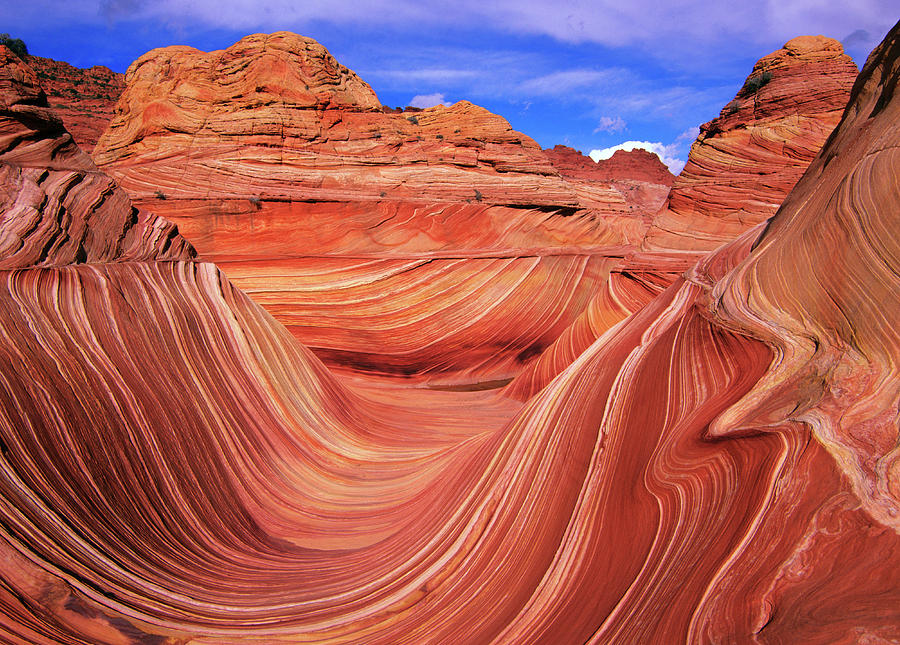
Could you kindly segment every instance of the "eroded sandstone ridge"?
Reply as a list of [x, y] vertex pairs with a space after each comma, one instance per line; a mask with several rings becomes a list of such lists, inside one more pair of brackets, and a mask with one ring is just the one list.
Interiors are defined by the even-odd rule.
[[[900, 564], [897, 336], [900, 244], [896, 229], [900, 181], [900, 24], [873, 53], [855, 84], [848, 109], [833, 136], [768, 226], [760, 224], [701, 260], [666, 289], [645, 279], [646, 298], [622, 298], [618, 277], [601, 297], [635, 312], [611, 327], [538, 391], [519, 403], [499, 392], [436, 391], [385, 380], [364, 383], [336, 374], [210, 263], [159, 258], [107, 262], [108, 235], [101, 229], [83, 239], [88, 262], [0, 269], [0, 639], [13, 644], [442, 643], [872, 643], [900, 641]], [[13, 114], [41, 97], [23, 69], [13, 67], [0, 89]], [[51, 172], [60, 128], [29, 130], [29, 163]], [[84, 199], [66, 208], [73, 218], [103, 228]], [[3, 230], [29, 215], [2, 209]], [[31, 188], [4, 182], [15, 204]], [[37, 226], [59, 213], [38, 209]]]
[[25, 62], [34, 72], [47, 95], [48, 103], [59, 117], [80, 148], [89, 154], [113, 116], [115, 105], [124, 87], [124, 75], [99, 65], [86, 69], [77, 68], [65, 62], [37, 56], [28, 56]]
[[773, 215], [786, 195], [798, 180], [840, 119], [857, 72], [856, 66], [837, 41], [820, 36], [802, 36], [789, 41], [784, 47], [759, 60], [734, 99], [722, 109], [719, 117], [703, 125], [683, 170], [675, 182], [666, 206], [654, 218], [644, 247], [650, 249], [712, 250]]
[[[444, 385], [480, 387], [521, 376], [519, 396], [536, 392], [603, 333], [669, 285], [703, 253], [673, 255], [668, 248], [637, 249], [659, 243], [660, 213], [648, 240], [644, 236], [667, 191], [671, 176], [649, 153], [623, 153], [601, 164], [563, 148], [545, 151], [498, 116], [466, 102], [408, 113], [383, 109], [371, 88], [311, 39], [280, 33], [249, 36], [226, 50], [208, 53], [180, 47], [152, 51], [131, 65], [116, 115], [93, 155], [138, 204], [176, 222], [204, 259], [213, 261], [331, 367], [363, 374], [386, 374]], [[716, 187], [734, 181], [730, 199], [742, 204], [767, 202], [758, 219], [717, 215], [691, 229], [692, 243], [670, 241], [675, 250], [713, 248], [771, 214], [833, 125], [849, 90], [848, 59], [824, 39], [796, 40], [789, 49], [760, 61], [748, 84], [764, 68], [773, 78], [758, 91], [767, 101], [736, 116], [724, 137], [730, 147], [703, 181]], [[824, 70], [832, 74], [835, 90], [806, 100], [800, 83]], [[766, 149], [766, 174], [734, 170], [740, 157], [750, 165]], [[669, 206], [692, 190], [675, 184]], [[820, 112], [834, 120], [819, 125]]]
[[194, 251], [171, 223], [132, 207], [127, 195], [106, 175], [99, 172], [89, 157], [80, 150], [49, 105], [35, 73], [4, 46], [0, 46], [0, 181], [5, 189], [0, 194], [0, 268], [11, 268], [36, 265], [48, 266], [84, 262], [141, 259], [180, 259], [189, 257]]

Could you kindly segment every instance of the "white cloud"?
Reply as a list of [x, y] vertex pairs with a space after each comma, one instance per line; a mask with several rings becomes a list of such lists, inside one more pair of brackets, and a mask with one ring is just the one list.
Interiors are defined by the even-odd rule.
[[597, 128], [595, 128], [594, 133], [605, 132], [613, 133], [621, 131], [627, 126], [626, 122], [619, 116], [612, 118], [604, 115], [599, 121]]
[[421, 108], [426, 108], [435, 106], [440, 104], [449, 106], [451, 103], [446, 101], [446, 96], [442, 93], [435, 93], [431, 94], [414, 96], [410, 101], [408, 105], [412, 107]]
[[689, 128], [683, 132], [677, 137], [676, 141], [680, 141], [693, 142], [699, 136], [700, 130], [699, 126], [694, 126]]
[[530, 79], [522, 83], [519, 88], [524, 93], [534, 95], [550, 95], [557, 96], [570, 93], [575, 90], [594, 87], [614, 81], [624, 71], [611, 69], [602, 70], [582, 69], [560, 71]]
[[[842, 3], [831, 0], [746, 0], [740, 3], [716, 2], [709, 0], [634, 0], [624, 3], [619, 0], [507, 0], [433, 0], [425, 4], [417, 0], [368, 0], [365, 4], [352, 0], [192, 0], [105, 0], [70, 3], [74, 10], [80, 5], [92, 8], [98, 20], [158, 18], [176, 24], [195, 22], [211, 27], [242, 30], [287, 28], [301, 31], [312, 22], [417, 29], [443, 27], [480, 28], [492, 24], [509, 33], [545, 35], [567, 43], [593, 42], [612, 47], [637, 46], [656, 52], [667, 60], [679, 55], [682, 64], [690, 64], [698, 49], [705, 52], [714, 47], [739, 48], [752, 41], [774, 47], [801, 33], [821, 33], [837, 37], [854, 32], [875, 34], [877, 40], [892, 26], [896, 13], [895, 0], [856, 0]], [[33, 12], [35, 17], [61, 15], [59, 11]], [[34, 5], [52, 8], [53, 0], [35, 0]]]
[[603, 149], [596, 149], [591, 151], [589, 155], [595, 162], [605, 159], [609, 159], [618, 150], [631, 151], [635, 149], [644, 149], [657, 155], [666, 166], [668, 166], [671, 172], [676, 175], [680, 173], [686, 162], [679, 158], [680, 150], [680, 145], [676, 143], [667, 145], [660, 142], [636, 141], [627, 141], [617, 145]]

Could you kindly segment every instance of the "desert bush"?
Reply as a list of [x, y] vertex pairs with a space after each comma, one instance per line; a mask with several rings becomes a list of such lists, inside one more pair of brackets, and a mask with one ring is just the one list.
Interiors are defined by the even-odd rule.
[[28, 54], [27, 46], [20, 38], [13, 38], [7, 33], [0, 33], [0, 44], [4, 45], [8, 48], [21, 59], [24, 59]]
[[748, 79], [742, 89], [742, 92], [749, 94], [758, 92], [761, 88], [771, 81], [773, 75], [767, 71], [759, 75]]

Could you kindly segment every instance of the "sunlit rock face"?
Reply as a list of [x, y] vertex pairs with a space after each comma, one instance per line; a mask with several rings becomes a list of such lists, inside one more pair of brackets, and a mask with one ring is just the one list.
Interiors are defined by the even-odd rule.
[[[879, 643], [900, 640], [897, 435], [900, 382], [896, 370], [900, 251], [896, 234], [900, 157], [900, 29], [895, 28], [864, 66], [841, 124], [771, 223], [758, 225], [704, 258], [668, 287], [650, 279], [653, 255], [634, 254], [591, 309], [623, 316], [534, 394], [432, 390], [385, 380], [363, 382], [336, 374], [210, 263], [153, 256], [127, 261], [105, 255], [107, 235], [85, 237], [86, 262], [23, 262], [0, 274], [0, 640], [14, 644], [411, 643]], [[3, 100], [14, 108], [41, 97], [22, 69], [13, 67], [0, 84]], [[58, 129], [28, 131], [29, 163], [50, 165], [62, 135]], [[90, 201], [75, 201], [66, 212], [85, 222]], [[24, 216], [2, 209], [2, 232]], [[15, 203], [21, 187], [3, 183]]]
[[[573, 192], [560, 178], [535, 142], [512, 129], [504, 119], [468, 102], [402, 114], [386, 113], [369, 85], [337, 61], [320, 45], [309, 38], [283, 33], [249, 36], [228, 49], [207, 54], [183, 46], [154, 50], [131, 64], [115, 118], [95, 149], [95, 160], [120, 180], [133, 199], [153, 198], [159, 190], [168, 198], [247, 199], [254, 196], [262, 201], [377, 201], [387, 196], [446, 202], [485, 202], [532, 206], [578, 206]], [[184, 169], [186, 176], [171, 174]]]
[[[648, 296], [666, 286], [707, 252], [733, 239], [772, 216], [841, 117], [857, 69], [836, 40], [819, 37], [799, 37], [759, 61], [734, 101], [724, 107], [719, 118], [703, 126], [685, 168], [675, 181], [661, 209], [654, 209], [661, 202], [645, 201], [646, 209], [639, 209], [649, 224], [641, 253], [629, 254], [612, 269], [610, 282], [602, 285], [588, 308], [537, 360], [528, 363], [506, 390], [511, 396], [528, 397], [541, 389], [591, 343], [641, 306]], [[635, 154], [659, 159], [645, 151], [618, 152], [610, 159], [590, 167], [590, 160], [558, 145], [550, 154], [562, 174], [580, 176], [586, 173], [613, 177], [640, 164], [644, 177], [653, 176], [646, 162]]]
[[98, 144], [93, 157], [139, 204], [175, 222], [205, 260], [213, 261], [333, 368], [454, 384], [483, 384], [511, 378], [579, 317], [612, 268], [642, 241], [651, 207], [645, 194], [663, 188], [637, 181], [625, 189], [608, 181], [592, 183], [564, 176], [533, 140], [513, 130], [504, 119], [468, 102], [400, 113], [382, 108], [372, 89], [312, 39], [282, 33], [250, 36], [224, 51], [205, 53], [182, 47], [152, 51], [131, 65], [116, 116]]
[[654, 218], [645, 243], [646, 249], [712, 250], [773, 215], [840, 119], [857, 72], [856, 66], [837, 41], [820, 36], [802, 36], [789, 41], [784, 47], [759, 60], [734, 99], [724, 107], [718, 118], [701, 126], [700, 134], [691, 149], [687, 164], [676, 180], [666, 205]]

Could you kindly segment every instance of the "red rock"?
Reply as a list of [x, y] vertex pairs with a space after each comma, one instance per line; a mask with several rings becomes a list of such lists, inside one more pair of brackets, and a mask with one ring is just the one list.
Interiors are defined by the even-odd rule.
[[[205, 54], [183, 46], [152, 51], [131, 65], [115, 118], [98, 144], [94, 158], [137, 199], [152, 198], [159, 189], [169, 198], [196, 198], [201, 187], [204, 197], [219, 199], [256, 196], [263, 200], [320, 201], [378, 201], [387, 197], [442, 202], [480, 201], [515, 205], [578, 206], [574, 193], [559, 177], [534, 141], [512, 130], [506, 120], [466, 101], [449, 107], [441, 105], [413, 114], [385, 114], [371, 88], [311, 39], [283, 32], [277, 34], [248, 36], [229, 49]], [[241, 183], [235, 186], [235, 174], [240, 173]], [[204, 173], [193, 179], [194, 168]]]
[[115, 105], [124, 87], [124, 75], [114, 72], [103, 66], [96, 66], [86, 69], [77, 68], [67, 63], [37, 56], [27, 56], [27, 64], [36, 74], [41, 86], [47, 94], [48, 102], [83, 151], [90, 153], [113, 116]]
[[895, 207], [900, 197], [898, 145], [900, 141], [900, 103], [894, 98], [900, 71], [900, 28], [896, 27], [871, 55], [855, 84], [842, 121], [758, 240], [756, 251], [719, 286], [721, 315], [777, 348], [781, 359], [747, 404], [748, 414], [755, 410], [776, 422], [786, 419], [808, 422], [816, 439], [833, 454], [863, 509], [880, 523], [900, 531], [900, 473], [896, 454], [897, 432], [896, 400], [900, 393], [896, 362], [900, 338], [893, 322], [900, 262], [900, 241], [894, 231]]
[[646, 150], [636, 149], [630, 151], [618, 150], [609, 158], [597, 162], [568, 146], [559, 145], [545, 151], [555, 166], [564, 177], [605, 181], [639, 181], [654, 184], [671, 186], [675, 178], [657, 155]]
[[[900, 381], [896, 324], [900, 241], [891, 228], [896, 221], [900, 140], [900, 24], [871, 57], [855, 86], [846, 116], [774, 218], [706, 256], [679, 280], [587, 348], [523, 406], [496, 393], [441, 391], [340, 378], [208, 263], [153, 260], [0, 270], [0, 638], [11, 643], [240, 642], [629, 643], [710, 642], [886, 643], [900, 639], [897, 428]], [[652, 264], [653, 255], [629, 256], [630, 271]]]
[[110, 178], [98, 171], [89, 157], [77, 147], [57, 116], [49, 107], [36, 75], [7, 48], [0, 46], [0, 183], [5, 189], [0, 196], [0, 268], [7, 269], [35, 265], [50, 266], [81, 262], [147, 259], [181, 259], [193, 256], [193, 250], [171, 223], [133, 208], [127, 196]]
[[857, 71], [855, 65], [836, 40], [819, 36], [802, 36], [789, 41], [783, 48], [760, 59], [734, 100], [724, 107], [718, 118], [703, 125], [683, 170], [675, 181], [666, 206], [654, 217], [644, 248], [712, 250], [773, 215], [840, 119]]
[[612, 158], [598, 162], [567, 146], [558, 145], [544, 151], [563, 178], [574, 187], [583, 203], [593, 203], [594, 207], [603, 211], [619, 210], [641, 216], [656, 212], [662, 205], [675, 178], [656, 155], [643, 150], [617, 151]]
[[[152, 51], [131, 65], [115, 118], [94, 151], [94, 158], [127, 190], [135, 202], [176, 223], [204, 259], [221, 264], [239, 287], [247, 289], [303, 342], [334, 367], [440, 380], [457, 385], [509, 379], [578, 317], [590, 299], [587, 294], [605, 281], [608, 266], [642, 239], [646, 224], [637, 205], [651, 188], [566, 180], [534, 141], [512, 129], [504, 119], [468, 102], [400, 113], [383, 109], [371, 88], [311, 39], [281, 33], [250, 36], [228, 49], [207, 54], [183, 47]], [[331, 262], [333, 294], [313, 285], [320, 257], [344, 258]], [[470, 321], [446, 313], [472, 297]], [[372, 321], [367, 303], [374, 304], [395, 314]], [[497, 284], [476, 297], [470, 290], [486, 283]]]

